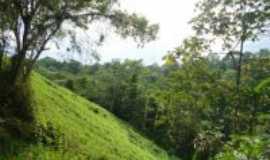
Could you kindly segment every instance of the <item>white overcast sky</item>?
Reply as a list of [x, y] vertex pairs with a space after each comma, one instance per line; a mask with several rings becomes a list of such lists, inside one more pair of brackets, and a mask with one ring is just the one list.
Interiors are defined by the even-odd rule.
[[191, 34], [191, 29], [188, 23], [193, 16], [194, 6], [197, 0], [120, 0], [122, 8], [123, 8], [131, 12], [135, 12], [139, 14], [143, 15], [152, 23], [159, 23], [160, 27], [160, 31], [158, 35], [158, 39], [156, 41], [146, 44], [144, 48], [137, 48], [137, 45], [131, 40], [125, 40], [121, 39], [116, 36], [109, 36], [106, 41], [104, 45], [99, 50], [101, 57], [102, 62], [109, 61], [113, 59], [142, 59], [145, 64], [160, 63], [163, 57], [167, 52], [167, 51], [171, 50], [180, 44], [181, 41], [186, 37]]
[[[187, 37], [192, 34], [191, 26], [188, 23], [194, 15], [195, 4], [199, 0], [120, 0], [121, 7], [131, 13], [134, 12], [141, 15], [145, 16], [151, 23], [158, 23], [160, 26], [160, 31], [158, 35], [158, 39], [150, 43], [146, 44], [144, 48], [137, 48], [137, 44], [130, 39], [123, 40], [114, 34], [108, 34], [104, 45], [96, 49], [101, 56], [101, 62], [108, 62], [114, 59], [118, 59], [122, 60], [127, 59], [142, 59], [144, 63], [148, 65], [155, 63], [162, 64], [162, 57], [169, 51], [180, 45], [183, 39]], [[251, 43], [247, 46], [247, 50], [255, 51], [261, 48], [267, 48], [269, 40], [265, 40], [255, 43]], [[62, 58], [66, 56], [59, 56], [59, 52], [63, 52], [63, 50], [57, 51], [51, 49], [50, 55], [56, 58], [64, 59]], [[75, 58], [87, 64], [90, 55], [86, 55], [86, 57], [79, 57]], [[83, 33], [79, 34], [87, 37], [83, 39], [88, 39], [87, 35], [93, 36], [94, 31], [87, 34]], [[86, 48], [85, 50], [90, 50]]]

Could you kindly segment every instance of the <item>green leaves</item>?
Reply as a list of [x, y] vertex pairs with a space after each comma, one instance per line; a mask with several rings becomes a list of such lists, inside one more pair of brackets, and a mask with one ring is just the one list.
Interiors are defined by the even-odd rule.
[[254, 89], [257, 94], [262, 94], [264, 92], [268, 91], [269, 93], [270, 89], [270, 78], [268, 78], [264, 80], [258, 84], [255, 88], [256, 89]]
[[191, 36], [183, 41], [183, 43], [181, 46], [176, 48], [171, 52], [164, 58], [177, 58], [181, 60], [181, 62], [186, 63], [196, 60], [197, 60], [202, 57], [202, 55], [209, 47], [208, 43], [206, 39], [194, 36]]
[[[141, 61], [134, 61], [128, 60], [122, 63], [119, 61], [114, 61], [110, 63], [90, 65], [79, 68], [79, 64], [72, 62], [57, 65], [57, 62], [50, 60], [43, 61], [43, 66], [51, 71], [46, 74], [51, 79], [61, 83], [64, 80], [72, 79], [74, 83], [74, 91], [101, 105], [139, 128], [161, 145], [171, 150], [172, 153], [176, 153], [184, 159], [202, 159], [215, 158], [218, 160], [255, 160], [262, 155], [266, 157], [264, 153], [263, 147], [268, 149], [269, 140], [263, 135], [269, 131], [269, 103], [270, 105], [269, 90], [270, 52], [267, 50], [263, 50], [257, 53], [247, 53], [243, 58], [243, 84], [240, 91], [242, 95], [242, 103], [239, 107], [239, 130], [235, 130], [233, 121], [235, 113], [234, 110], [238, 96], [235, 94], [234, 71], [233, 65], [227, 63], [225, 59], [221, 59], [216, 54], [211, 54], [206, 57], [195, 58], [185, 63], [176, 64], [175, 59], [175, 55], [168, 55], [167, 60], [172, 62], [161, 67], [156, 65], [148, 66], [144, 66]], [[191, 53], [199, 53], [201, 42], [194, 37], [191, 42], [186, 42], [188, 51], [195, 50]], [[236, 132], [243, 136], [230, 136]], [[72, 88], [73, 84], [67, 83], [68, 87]], [[258, 135], [256, 136], [244, 136], [247, 134]], [[246, 159], [248, 156], [253, 158]], [[254, 87], [257, 92], [255, 94]]]
[[201, 0], [197, 5], [197, 15], [192, 19], [191, 24], [193, 25], [193, 29], [197, 32], [198, 35], [211, 37], [213, 39], [219, 39], [223, 40], [223, 44], [225, 49], [233, 50], [235, 46], [241, 40], [257, 40], [257, 38], [267, 30], [269, 30], [267, 23], [269, 20], [269, 16], [264, 15], [266, 14], [265, 9], [269, 3], [263, 0], [244, 0], [246, 1], [238, 0]]
[[156, 37], [159, 30], [159, 25], [155, 24], [149, 24], [149, 23], [145, 17], [137, 15], [138, 14], [132, 14], [130, 15], [126, 12], [119, 11], [115, 11], [112, 15], [112, 17], [111, 22], [114, 27], [115, 25], [116, 33], [120, 34], [123, 38], [127, 38], [128, 36], [133, 37], [136, 42], [139, 42], [139, 45], [142, 46], [146, 43], [156, 39], [158, 37]]
[[226, 144], [224, 148], [224, 151], [218, 154], [215, 159], [218, 160], [239, 160], [237, 159], [246, 160], [267, 160], [269, 155], [267, 155], [267, 151], [269, 150], [269, 135], [267, 136], [268, 135], [264, 136], [233, 136], [231, 141]]
[[[61, 34], [63, 36], [67, 36], [71, 46], [81, 53], [84, 45], [90, 45], [88, 44], [81, 44], [81, 42], [90, 40], [80, 40], [83, 38], [76, 35], [78, 34], [78, 29], [83, 29], [85, 33], [94, 21], [103, 23], [110, 22], [110, 27], [124, 38], [131, 37], [141, 46], [148, 42], [155, 40], [159, 29], [159, 26], [155, 24], [150, 24], [145, 17], [118, 10], [118, 0], [49, 0], [51, 1], [43, 0], [12, 0], [7, 2], [6, 0], [0, 0], [0, 32], [9, 31], [14, 38], [12, 40], [16, 45], [17, 56], [22, 57], [16, 63], [22, 65], [13, 68], [26, 68], [26, 76], [32, 70], [33, 66], [42, 53], [46, 49], [46, 45], [53, 39], [57, 39], [60, 34], [59, 33], [63, 33], [66, 28], [68, 30], [66, 34]], [[30, 62], [29, 66], [24, 64], [27, 56]], [[104, 39], [103, 35], [96, 44], [100, 44]], [[91, 51], [85, 51], [85, 53], [89, 53]]]

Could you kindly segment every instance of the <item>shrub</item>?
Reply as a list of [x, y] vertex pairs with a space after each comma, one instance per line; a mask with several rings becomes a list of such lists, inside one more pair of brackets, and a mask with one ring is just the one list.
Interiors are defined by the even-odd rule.
[[266, 134], [266, 136], [255, 137], [251, 136], [233, 136], [231, 141], [230, 141], [224, 146], [224, 150], [215, 157], [215, 160], [268, 160], [270, 156], [270, 136]]

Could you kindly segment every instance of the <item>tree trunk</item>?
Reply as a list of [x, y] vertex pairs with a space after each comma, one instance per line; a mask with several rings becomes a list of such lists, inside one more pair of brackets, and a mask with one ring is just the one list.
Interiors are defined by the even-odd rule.
[[30, 75], [33, 69], [35, 64], [40, 56], [42, 52], [43, 51], [46, 44], [45, 42], [39, 51], [38, 51], [36, 55], [33, 55], [33, 58], [30, 58], [28, 64], [26, 65], [24, 77], [24, 81], [26, 81]]
[[4, 52], [2, 46], [0, 49], [0, 72], [2, 70], [3, 62]]
[[251, 112], [251, 116], [250, 129], [249, 131], [251, 135], [253, 134], [255, 130], [254, 129], [256, 125], [257, 118], [256, 117], [257, 113], [258, 101], [259, 97], [256, 95], [254, 95], [253, 98], [253, 107]]
[[236, 90], [237, 102], [235, 108], [234, 115], [235, 119], [234, 123], [234, 127], [236, 131], [240, 128], [238, 128], [239, 120], [239, 108], [240, 108], [242, 103], [241, 100], [241, 84], [242, 70], [242, 66], [243, 56], [245, 40], [242, 39], [241, 41], [239, 54], [239, 58], [237, 67], [236, 84]]
[[243, 40], [242, 39], [240, 46], [239, 59], [237, 69], [236, 85], [237, 89], [237, 93], [239, 94], [241, 89], [241, 83], [242, 69], [243, 53], [244, 49], [244, 45], [245, 41]]
[[4, 55], [5, 53], [4, 54], [6, 45], [6, 40], [4, 38], [0, 41], [2, 41], [2, 44], [0, 44], [0, 72], [2, 70], [3, 62]]
[[148, 103], [149, 99], [150, 98], [147, 98], [147, 102], [144, 107], [143, 120], [143, 130], [146, 131], [147, 131], [147, 120], [148, 122], [147, 118], [148, 112], [148, 107], [149, 101]]
[[[21, 16], [22, 20], [22, 22], [19, 18], [17, 21], [18, 25], [14, 32], [15, 34], [17, 46], [17, 51], [16, 55], [12, 57], [11, 76], [11, 77], [10, 81], [11, 85], [15, 85], [18, 81], [22, 80], [23, 82], [24, 76], [25, 64], [24, 64], [27, 52], [29, 48], [29, 42], [28, 37], [30, 32], [31, 26], [31, 17], [27, 16]], [[22, 34], [20, 32], [21, 28], [22, 29], [24, 30]], [[22, 24], [24, 25], [19, 26], [20, 22], [24, 23]], [[20, 37], [22, 36], [22, 40]]]
[[24, 63], [26, 52], [27, 51], [22, 51], [20, 52], [12, 58], [11, 76], [11, 77], [10, 81], [12, 85], [15, 85], [22, 77], [23, 79], [24, 69]]

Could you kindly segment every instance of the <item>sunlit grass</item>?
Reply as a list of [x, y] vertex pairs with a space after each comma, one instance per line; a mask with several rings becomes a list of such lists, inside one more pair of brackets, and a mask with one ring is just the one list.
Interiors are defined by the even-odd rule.
[[82, 160], [86, 159], [95, 160], [166, 160], [171, 159], [166, 152], [158, 147], [153, 143], [142, 136], [129, 126], [104, 109], [80, 97], [66, 89], [60, 87], [37, 74], [34, 74], [32, 80], [34, 112], [36, 119], [36, 124], [41, 130], [37, 138], [41, 137], [46, 138], [46, 132], [47, 130], [54, 133], [54, 137], [47, 137], [46, 141], [56, 141], [58, 147], [53, 147], [53, 145], [29, 144], [25, 142], [13, 139], [10, 141], [9, 152], [4, 155], [0, 155], [0, 159], [11, 160], [16, 159], [29, 160], [33, 159], [42, 160]]

